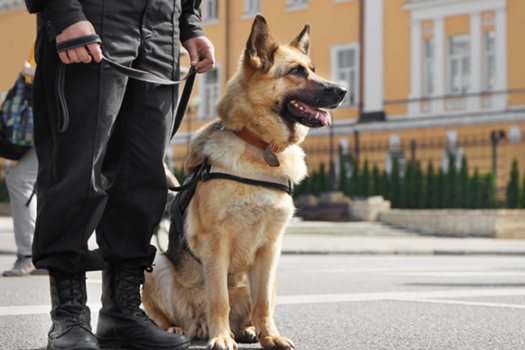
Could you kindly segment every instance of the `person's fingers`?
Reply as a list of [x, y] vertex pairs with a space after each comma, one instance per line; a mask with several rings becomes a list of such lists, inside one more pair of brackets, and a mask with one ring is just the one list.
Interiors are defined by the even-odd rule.
[[192, 66], [196, 66], [199, 61], [199, 56], [198, 51], [196, 46], [192, 45], [188, 48], [187, 49], [190, 56], [190, 65]]
[[100, 47], [99, 44], [95, 43], [87, 45], [88, 48], [91, 53], [91, 55], [95, 61], [95, 62], [99, 63], [102, 59], [102, 52]]
[[75, 52], [77, 56], [80, 60], [81, 62], [86, 63], [86, 64], [91, 62], [92, 58], [88, 53], [88, 52], [85, 46], [81, 46], [74, 49]]
[[64, 51], [59, 53], [59, 56], [62, 62], [66, 64], [70, 64], [73, 63], [69, 58], [66, 51]]
[[74, 49], [69, 49], [71, 50], [67, 50], [67, 53], [69, 57], [72, 62], [79, 63], [81, 62]]
[[202, 60], [195, 66], [196, 71], [199, 73], [205, 73], [213, 69], [214, 65], [214, 61], [211, 59], [207, 58]]

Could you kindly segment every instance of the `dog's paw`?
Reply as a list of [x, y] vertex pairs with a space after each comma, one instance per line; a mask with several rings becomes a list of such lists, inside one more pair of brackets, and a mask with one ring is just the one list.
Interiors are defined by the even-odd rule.
[[239, 331], [235, 340], [240, 343], [256, 343], [258, 342], [257, 335], [255, 329], [256, 328], [252, 326], [250, 327], [246, 327], [242, 329]]
[[167, 332], [180, 334], [182, 335], [186, 335], [186, 333], [182, 328], [176, 327], [170, 327], [167, 331]]
[[222, 337], [216, 337], [211, 339], [210, 339], [208, 343], [208, 348], [212, 350], [237, 350], [237, 344], [232, 338]]
[[270, 348], [279, 349], [290, 350], [295, 349], [295, 346], [292, 341], [284, 337], [278, 336], [265, 336], [267, 337], [263, 337], [259, 338], [259, 341], [262, 347], [266, 349]]

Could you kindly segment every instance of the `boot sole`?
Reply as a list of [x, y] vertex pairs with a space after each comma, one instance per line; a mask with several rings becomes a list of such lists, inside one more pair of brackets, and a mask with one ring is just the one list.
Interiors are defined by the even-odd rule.
[[132, 343], [125, 339], [117, 338], [103, 338], [97, 337], [98, 342], [101, 349], [123, 349], [146, 350], [185, 350], [189, 348], [192, 343], [188, 340], [187, 342], [181, 343], [177, 345], [172, 345], [164, 347], [159, 347], [155, 345], [146, 344], [142, 343]]

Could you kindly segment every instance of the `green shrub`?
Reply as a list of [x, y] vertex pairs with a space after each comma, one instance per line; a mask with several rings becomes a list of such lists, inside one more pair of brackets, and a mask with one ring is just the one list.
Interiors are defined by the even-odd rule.
[[407, 161], [405, 167], [405, 171], [403, 179], [401, 181], [401, 187], [399, 200], [398, 205], [399, 208], [404, 209], [411, 208], [410, 197], [411, 190], [411, 186], [413, 186], [413, 168], [410, 161]]
[[358, 194], [359, 196], [368, 197], [370, 194], [370, 175], [368, 163], [368, 160], [365, 159], [365, 161], [362, 172], [359, 176], [359, 189]]
[[451, 152], [449, 152], [449, 160], [448, 171], [445, 177], [445, 182], [442, 188], [444, 193], [442, 199], [443, 201], [441, 207], [444, 208], [458, 208], [458, 189], [457, 172], [455, 166], [455, 155]]
[[510, 174], [510, 178], [507, 185], [506, 190], [506, 208], [512, 208], [510, 209], [519, 208], [520, 204], [520, 185], [519, 181], [520, 179], [519, 174], [518, 163], [517, 159], [513, 159], [512, 168]]
[[443, 172], [442, 168], [440, 168], [435, 182], [434, 187], [432, 199], [432, 204], [431, 208], [434, 209], [439, 209], [443, 208], [444, 196], [444, 187], [446, 182], [445, 179], [445, 175]]
[[415, 165], [413, 176], [413, 185], [410, 189], [410, 198], [411, 208], [416, 209], [421, 208], [421, 203], [420, 199], [421, 197], [420, 195], [423, 189], [423, 174], [421, 169], [421, 165], [418, 160]]
[[482, 207], [482, 203], [485, 191], [485, 186], [482, 181], [481, 177], [477, 168], [476, 168], [474, 173], [472, 177], [469, 182], [468, 203], [467, 208], [474, 209], [478, 209]]
[[420, 205], [421, 208], [428, 209], [433, 208], [433, 196], [435, 188], [435, 183], [436, 181], [432, 161], [429, 161], [427, 169], [427, 172], [425, 176], [425, 180], [423, 184], [421, 192]]
[[380, 182], [381, 182], [379, 170], [376, 164], [374, 163], [372, 171], [372, 177], [370, 193], [371, 196], [376, 196], [381, 195], [381, 189]]
[[469, 208], [469, 203], [470, 199], [468, 195], [469, 187], [469, 179], [470, 181], [469, 175], [466, 158], [463, 154], [462, 161], [458, 181], [457, 203], [459, 208]]
[[484, 185], [485, 189], [482, 201], [482, 207], [480, 208], [487, 209], [493, 209], [498, 207], [496, 188], [496, 183], [494, 173], [490, 170], [485, 176], [483, 180]]
[[393, 156], [392, 163], [392, 171], [390, 175], [389, 192], [389, 198], [391, 202], [391, 208], [399, 208], [400, 206], [401, 183], [399, 173], [399, 164], [397, 156]]
[[379, 195], [383, 196], [385, 200], [390, 200], [390, 192], [389, 194], [390, 188], [390, 184], [389, 177], [386, 171], [387, 170], [384, 170], [380, 177], [379, 182]]

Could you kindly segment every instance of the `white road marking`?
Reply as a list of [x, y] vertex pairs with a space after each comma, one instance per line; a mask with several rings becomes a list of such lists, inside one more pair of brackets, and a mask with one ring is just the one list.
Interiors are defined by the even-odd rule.
[[[324, 294], [320, 295], [303, 295], [281, 296], [277, 296], [277, 305], [284, 305], [322, 303], [354, 302], [365, 301], [395, 301], [441, 303], [481, 306], [502, 307], [525, 308], [525, 306], [520, 305], [489, 303], [472, 302], [466, 301], [436, 300], [436, 298], [457, 298], [480, 297], [521, 296], [525, 296], [525, 288], [511, 288], [499, 289], [496, 288], [492, 289], [473, 289], [453, 290], [393, 292], [375, 293]], [[26, 306], [0, 306], [0, 316], [44, 314], [48, 314], [51, 309], [51, 305], [28, 305]], [[102, 305], [100, 303], [89, 303], [88, 305], [93, 313], [98, 311]], [[97, 280], [92, 280], [93, 283], [97, 283]]]
[[372, 301], [400, 299], [452, 298], [465, 297], [500, 296], [525, 296], [525, 288], [507, 288], [505, 289], [476, 289], [454, 290], [429, 291], [423, 292], [412, 291], [404, 292], [367, 293], [337, 294], [311, 295], [287, 296], [277, 296], [277, 304], [282, 305], [320, 303], [350, 302], [359, 301]]
[[432, 303], [456, 305], [489, 307], [504, 308], [525, 309], [525, 305], [517, 304], [506, 304], [498, 303], [478, 302], [464, 301], [450, 300], [425, 299], [424, 299], [393, 299], [391, 300], [406, 302]]

